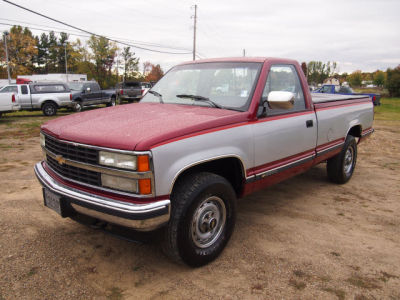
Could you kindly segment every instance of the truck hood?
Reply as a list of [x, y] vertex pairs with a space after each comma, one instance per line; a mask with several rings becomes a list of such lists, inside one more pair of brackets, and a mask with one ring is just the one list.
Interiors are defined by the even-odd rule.
[[41, 130], [59, 139], [85, 144], [125, 150], [149, 150], [153, 147], [177, 138], [211, 129], [247, 121], [248, 113], [207, 107], [170, 104], [148, 103], [136, 103], [78, 113], [58, 118], [42, 125]]

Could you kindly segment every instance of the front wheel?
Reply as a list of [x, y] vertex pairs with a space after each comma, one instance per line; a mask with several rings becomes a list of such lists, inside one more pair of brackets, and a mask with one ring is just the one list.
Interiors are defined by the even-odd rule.
[[106, 104], [107, 107], [114, 106], [116, 106], [116, 98], [114, 97], [112, 97], [110, 102]]
[[350, 180], [354, 171], [356, 165], [357, 153], [357, 144], [355, 139], [353, 136], [349, 135], [346, 139], [345, 143], [341, 152], [335, 156], [329, 159], [327, 163], [327, 169], [328, 177], [332, 182], [336, 183], [343, 184]]
[[77, 101], [74, 106], [74, 110], [75, 112], [79, 112], [83, 110], [83, 106], [81, 102], [79, 101]]
[[163, 248], [165, 253], [175, 261], [182, 261], [190, 266], [195, 267], [204, 265], [215, 259], [222, 251], [229, 240], [234, 228], [236, 216], [236, 195], [230, 183], [224, 178], [218, 175], [205, 172], [190, 174], [178, 182], [176, 189], [171, 196], [172, 208], [171, 218], [165, 232]]
[[52, 116], [56, 115], [57, 111], [57, 107], [54, 103], [50, 102], [48, 102], [44, 104], [42, 108], [42, 111], [45, 116]]

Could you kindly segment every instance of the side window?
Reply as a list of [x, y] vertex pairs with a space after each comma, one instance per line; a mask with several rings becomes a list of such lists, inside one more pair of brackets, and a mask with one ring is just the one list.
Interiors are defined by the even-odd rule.
[[293, 93], [295, 98], [294, 102], [294, 106], [290, 109], [270, 109], [266, 104], [267, 115], [274, 115], [305, 110], [305, 103], [303, 91], [300, 82], [298, 75], [294, 66], [292, 65], [273, 65], [270, 70], [268, 76], [264, 90], [262, 96], [262, 100], [268, 99], [268, 94], [273, 91], [284, 91]]
[[28, 94], [28, 89], [26, 85], [21, 85], [21, 93], [24, 95]]
[[94, 84], [96, 83], [90, 85], [92, 93], [93, 92], [101, 90], [100, 89], [98, 85], [99, 84]]
[[323, 86], [322, 89], [322, 93], [331, 93], [331, 86], [327, 85], [325, 86]]

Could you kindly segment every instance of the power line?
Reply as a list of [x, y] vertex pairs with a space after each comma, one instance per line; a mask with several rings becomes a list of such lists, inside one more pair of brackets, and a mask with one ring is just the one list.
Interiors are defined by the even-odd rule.
[[[52, 31], [57, 33], [61, 33], [63, 32], [68, 33], [71, 35], [85, 37], [90, 37], [90, 35], [87, 35], [77, 34], [74, 32], [81, 32], [74, 30], [61, 28], [59, 27], [55, 27], [44, 25], [37, 24], [16, 20], [1, 18], [0, 19], [1, 20], [6, 20], [8, 21], [22, 23], [20, 24], [0, 23], [0, 24], [4, 25], [15, 26], [21, 26], [36, 30], [46, 31], [48, 32]], [[178, 50], [185, 51], [190, 51], [190, 49], [173, 47], [168, 46], [159, 44], [133, 40], [117, 37], [109, 36], [112, 38], [117, 39], [123, 41], [132, 42], [132, 44], [137, 45], [142, 45], [159, 48]], [[26, 24], [50, 28], [51, 30], [34, 27], [23, 25], [24, 24]], [[58, 29], [63, 31], [58, 31], [54, 29]]]
[[160, 53], [171, 54], [183, 55], [184, 54], [191, 54], [191, 52], [179, 52], [181, 53], [175, 52], [163, 51], [159, 50], [151, 49], [135, 45], [109, 38], [105, 36], [101, 35], [95, 33], [75, 26], [53, 18], [32, 10], [7, 0], [2, 1], [22, 9], [50, 20], [54, 22], [59, 23], [65, 26], [70, 27], [79, 31], [84, 32], [91, 35], [104, 38], [110, 41], [121, 44], [127, 46], [143, 50]]

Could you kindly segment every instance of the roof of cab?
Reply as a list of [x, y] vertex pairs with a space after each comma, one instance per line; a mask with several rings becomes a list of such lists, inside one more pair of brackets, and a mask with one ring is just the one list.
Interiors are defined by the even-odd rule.
[[288, 63], [292, 64], [297, 61], [290, 59], [283, 58], [265, 57], [228, 57], [226, 58], [216, 58], [204, 59], [192, 61], [187, 61], [180, 64], [179, 65], [193, 64], [202, 63], [224, 62], [250, 62], [263, 63], [267, 61], [278, 61], [284, 63]]

